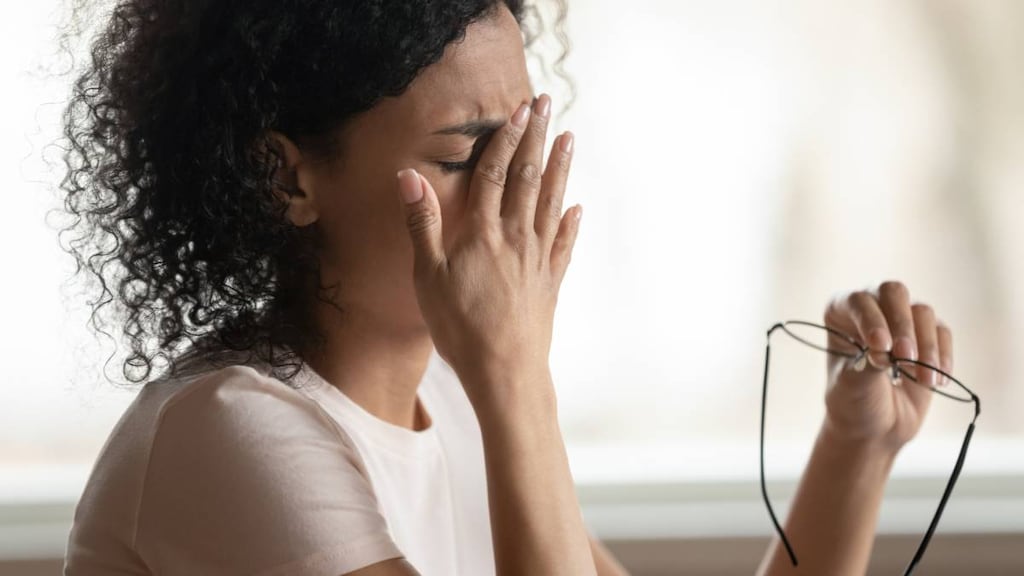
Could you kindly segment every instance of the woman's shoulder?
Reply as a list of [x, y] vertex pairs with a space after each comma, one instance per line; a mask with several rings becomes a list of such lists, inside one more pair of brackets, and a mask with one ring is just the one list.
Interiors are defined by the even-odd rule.
[[257, 363], [228, 363], [213, 367], [204, 364], [146, 384], [113, 436], [78, 507], [68, 555], [78, 563], [95, 552], [96, 542], [112, 540], [99, 534], [114, 534], [119, 545], [167, 572], [254, 573], [272, 566], [328, 566], [337, 574], [353, 570], [363, 554], [377, 560], [400, 555], [390, 539], [363, 462], [350, 439], [311, 398]]
[[176, 442], [186, 440], [190, 437], [200, 437], [207, 442], [224, 441], [236, 446], [244, 438], [267, 441], [281, 435], [281, 431], [287, 429], [287, 436], [293, 440], [301, 440], [304, 436], [327, 437], [348, 444], [349, 439], [312, 397], [298, 389], [307, 382], [306, 371], [300, 368], [294, 378], [286, 382], [266, 363], [251, 356], [222, 355], [215, 361], [206, 360], [185, 362], [171, 375], [147, 383], [139, 395], [137, 408], [147, 412], [157, 439], [171, 437]]
[[351, 439], [317, 403], [290, 383], [281, 380], [263, 363], [222, 356], [218, 362], [191, 360], [143, 385], [112, 430], [95, 463], [93, 474], [102, 478], [131, 477], [138, 490], [153, 484], [163, 471], [184, 466], [210, 472], [221, 470], [230, 475], [232, 466], [281, 465], [273, 459], [288, 458], [289, 451], [299, 446], [317, 444], [330, 447], [342, 458], [362, 468]]

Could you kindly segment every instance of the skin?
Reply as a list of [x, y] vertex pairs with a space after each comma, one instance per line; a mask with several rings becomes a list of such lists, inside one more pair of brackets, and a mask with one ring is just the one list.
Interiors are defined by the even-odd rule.
[[[288, 216], [297, 226], [316, 225], [327, 246], [321, 257], [325, 281], [343, 286], [337, 298], [347, 314], [322, 304], [315, 312], [327, 339], [325, 353], [305, 358], [322, 376], [378, 418], [413, 430], [429, 426], [430, 417], [417, 402], [416, 389], [433, 348], [455, 369], [480, 422], [485, 452], [497, 574], [626, 574], [625, 570], [584, 529], [558, 425], [555, 392], [547, 361], [557, 295], [579, 230], [579, 205], [563, 212], [562, 203], [571, 160], [572, 134], [559, 135], [542, 170], [550, 100], [545, 94], [535, 100], [527, 73], [520, 29], [504, 6], [468, 28], [464, 41], [449, 46], [441, 60], [423, 71], [400, 97], [386, 99], [348, 124], [340, 135], [342, 151], [326, 161], [305, 153], [281, 134], [275, 136], [285, 159], [277, 178], [298, 193], [290, 197]], [[829, 366], [827, 414], [785, 528], [800, 553], [802, 574], [864, 574], [884, 487], [895, 454], [919, 430], [932, 393], [914, 386], [893, 387], [885, 372], [889, 352], [952, 367], [951, 335], [928, 306], [912, 304], [906, 286], [891, 281], [872, 292], [856, 292], [835, 299], [827, 308], [824, 322], [858, 337], [873, 349], [872, 365], [862, 372], [838, 363]], [[416, 569], [400, 559], [382, 562], [353, 573], [362, 576], [409, 576]], [[759, 573], [772, 575], [795, 573], [782, 549], [772, 542]], [[489, 140], [437, 131], [471, 121], [482, 121], [498, 129]], [[445, 173], [440, 163], [474, 159], [480, 158], [464, 171]]]

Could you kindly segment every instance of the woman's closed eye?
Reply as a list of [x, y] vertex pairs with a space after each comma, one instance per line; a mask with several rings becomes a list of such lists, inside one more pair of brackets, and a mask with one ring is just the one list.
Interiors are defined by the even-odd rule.
[[473, 169], [480, 156], [490, 140], [493, 131], [476, 139], [468, 157], [464, 160], [440, 160], [436, 162], [446, 174], [461, 172]]
[[441, 168], [444, 173], [453, 173], [465, 171], [471, 169], [475, 164], [476, 158], [472, 156], [465, 161], [438, 161], [437, 163]]

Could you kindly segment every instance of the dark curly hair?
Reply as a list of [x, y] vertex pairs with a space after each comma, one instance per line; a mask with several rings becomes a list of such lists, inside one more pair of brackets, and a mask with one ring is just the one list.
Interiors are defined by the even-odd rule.
[[[504, 3], [519, 22], [529, 47], [544, 21], [537, 7], [511, 0], [119, 0], [91, 43], [90, 58], [76, 76], [63, 119], [66, 173], [60, 185], [69, 222], [60, 231], [61, 244], [94, 284], [99, 297], [91, 301], [90, 326], [113, 339], [106, 328], [113, 325], [130, 347], [121, 370], [130, 384], [150, 379], [156, 366], [173, 369], [186, 352], [244, 351], [265, 361], [288, 382], [301, 365], [301, 353], [324, 344], [311, 316], [310, 296], [331, 303], [320, 280], [317, 239], [313, 226], [295, 227], [283, 216], [288, 203], [271, 192], [271, 178], [279, 157], [267, 136], [270, 129], [285, 134], [305, 149], [330, 155], [335, 136], [346, 121], [387, 97], [400, 95], [423, 68], [439, 60], [446, 46], [462, 38], [467, 27]], [[569, 45], [564, 30], [566, 7], [564, 0], [556, 4], [555, 31], [563, 50], [555, 65], [558, 75]], [[74, 13], [86, 6], [79, 0]]]

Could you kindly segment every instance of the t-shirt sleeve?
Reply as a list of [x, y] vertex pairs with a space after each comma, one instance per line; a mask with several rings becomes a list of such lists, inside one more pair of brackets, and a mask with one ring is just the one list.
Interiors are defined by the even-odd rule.
[[146, 473], [135, 531], [135, 548], [157, 574], [185, 574], [339, 576], [377, 562], [402, 556], [389, 534], [362, 463], [350, 439], [311, 398], [246, 366], [231, 366], [202, 377], [177, 394], [161, 411]]

